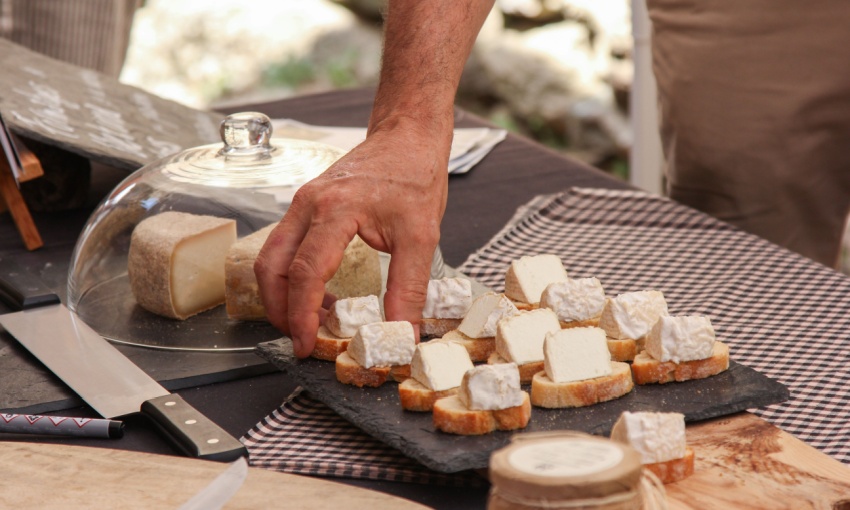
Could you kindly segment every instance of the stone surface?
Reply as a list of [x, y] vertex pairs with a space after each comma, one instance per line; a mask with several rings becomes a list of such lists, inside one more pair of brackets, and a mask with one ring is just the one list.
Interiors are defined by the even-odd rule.
[[[487, 467], [491, 452], [506, 445], [514, 432], [496, 432], [482, 436], [455, 436], [435, 431], [430, 413], [405, 412], [400, 406], [397, 385], [389, 382], [378, 388], [359, 388], [339, 383], [336, 379], [333, 363], [314, 359], [296, 360], [289, 340], [279, 340], [258, 345], [258, 354], [292, 377], [315, 397], [366, 432], [434, 470], [448, 472]], [[785, 386], [745, 366], [732, 362], [729, 370], [712, 378], [681, 383], [638, 387], [620, 399], [580, 409], [551, 409], [533, 408], [529, 426], [518, 433], [571, 429], [606, 437], [622, 411], [682, 412], [688, 422], [729, 414], [786, 400], [790, 394]]]

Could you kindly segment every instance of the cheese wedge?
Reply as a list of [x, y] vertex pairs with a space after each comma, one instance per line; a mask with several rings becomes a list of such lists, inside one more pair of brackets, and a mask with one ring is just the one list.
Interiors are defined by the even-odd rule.
[[229, 248], [236, 240], [236, 220], [169, 211], [145, 219], [136, 226], [132, 234], [128, 256], [128, 270], [131, 289], [138, 304], [147, 310], [160, 315], [182, 320], [223, 303], [225, 299], [225, 259]]
[[467, 371], [463, 377], [458, 394], [459, 401], [469, 410], [497, 410], [506, 409], [520, 405], [524, 402], [526, 393], [520, 388], [520, 380], [518, 366], [513, 363], [490, 365], [481, 365]]
[[523, 312], [517, 315], [503, 319], [498, 324], [496, 334], [496, 352], [503, 358], [518, 365], [544, 361], [544, 351], [543, 346], [547, 333], [561, 330], [559, 320], [553, 311], [544, 308]]
[[394, 322], [379, 322], [365, 325], [360, 327], [348, 345], [347, 354], [363, 368], [380, 367], [386, 367], [410, 364], [413, 356], [416, 344], [413, 326], [408, 322], [402, 321]]
[[612, 374], [611, 360], [604, 331], [599, 328], [572, 328], [558, 330], [547, 334], [544, 343], [544, 370], [549, 379], [556, 383], [563, 383], [583, 380], [606, 376]]
[[428, 284], [426, 300], [422, 315], [423, 318], [442, 319], [461, 319], [466, 315], [472, 304], [472, 291], [471, 282], [464, 278], [444, 278], [436, 280], [430, 280]]
[[469, 310], [461, 323], [458, 327], [458, 331], [471, 338], [486, 338], [495, 336], [497, 323], [503, 318], [515, 315], [520, 312], [504, 294], [486, 293], [474, 300]]
[[359, 236], [355, 236], [345, 250], [342, 262], [333, 277], [325, 285], [326, 291], [338, 298], [344, 298], [374, 295], [380, 295], [382, 288], [380, 261], [378, 252], [366, 244]]
[[228, 251], [225, 263], [225, 301], [228, 318], [240, 320], [266, 320], [266, 312], [260, 297], [258, 285], [254, 271], [254, 263], [262, 247], [276, 224], [271, 224], [261, 229], [240, 239], [231, 245]]
[[711, 357], [716, 336], [709, 317], [700, 316], [662, 316], [651, 329], [646, 339], [645, 350], [652, 357], [662, 362], [669, 361], [680, 363], [686, 361], [699, 360]]
[[676, 413], [644, 412], [630, 412], [626, 411], [621, 414], [611, 431], [611, 439], [632, 446], [640, 455], [643, 464], [663, 462], [684, 457], [686, 448], [685, 427], [684, 414]]
[[561, 322], [569, 322], [584, 321], [599, 317], [602, 313], [606, 300], [603, 287], [597, 278], [584, 278], [580, 279], [570, 279], [549, 284], [542, 293], [540, 303], [540, 308], [548, 308], [555, 312]]
[[350, 338], [354, 336], [359, 328], [364, 325], [383, 321], [379, 300], [377, 296], [372, 295], [368, 296], [339, 299], [332, 304], [325, 319], [325, 325], [332, 334], [341, 338]]
[[608, 337], [618, 340], [625, 339], [637, 340], [645, 337], [652, 327], [661, 316], [668, 315], [667, 303], [662, 293], [654, 290], [646, 291], [632, 292], [620, 294], [616, 297], [607, 301], [602, 313], [599, 326], [605, 331]]
[[421, 384], [434, 391], [441, 391], [460, 386], [465, 373], [474, 367], [466, 349], [456, 342], [436, 341], [421, 343], [416, 347], [411, 363], [411, 377], [417, 380]]
[[560, 258], [555, 255], [547, 254], [534, 256], [524, 256], [512, 262], [506, 274], [505, 281], [505, 295], [516, 301], [533, 305], [539, 303], [543, 292], [546, 286], [554, 282], [566, 281], [568, 277]]

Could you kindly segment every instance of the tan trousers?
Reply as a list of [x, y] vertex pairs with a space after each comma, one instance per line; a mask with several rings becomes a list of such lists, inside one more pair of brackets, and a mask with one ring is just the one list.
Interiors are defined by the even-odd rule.
[[653, 27], [653, 58], [659, 93], [662, 141], [667, 163], [667, 188], [671, 197], [832, 267], [837, 264], [844, 224], [850, 205], [850, 3], [844, 0], [647, 0]]

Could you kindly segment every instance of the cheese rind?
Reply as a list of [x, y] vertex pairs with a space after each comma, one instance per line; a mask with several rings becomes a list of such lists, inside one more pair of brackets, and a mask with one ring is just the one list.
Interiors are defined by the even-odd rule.
[[543, 308], [530, 311], [522, 312], [517, 315], [503, 319], [498, 324], [496, 334], [496, 352], [504, 359], [520, 365], [544, 360], [544, 353], [543, 346], [547, 333], [560, 331], [560, 324], [555, 313], [548, 309]]
[[642, 464], [663, 462], [684, 457], [686, 448], [685, 425], [684, 415], [679, 413], [634, 412], [623, 412], [613, 427], [611, 433], [611, 439], [623, 443], [631, 445], [640, 455]]
[[333, 277], [325, 285], [326, 291], [338, 298], [344, 298], [374, 295], [380, 295], [382, 288], [382, 282], [379, 256], [378, 252], [366, 244], [359, 236], [355, 236], [346, 248], [340, 265]]
[[454, 342], [436, 340], [418, 344], [412, 358], [411, 365], [411, 377], [433, 391], [443, 391], [460, 386], [464, 374], [474, 367], [466, 349], [461, 345]]
[[371, 295], [367, 296], [339, 299], [332, 304], [325, 320], [325, 325], [330, 332], [341, 338], [350, 338], [354, 336], [360, 326], [383, 321], [378, 296]]
[[540, 302], [542, 294], [547, 285], [556, 282], [566, 281], [568, 277], [560, 258], [555, 255], [545, 254], [534, 256], [524, 256], [512, 262], [505, 275], [505, 295], [513, 300], [534, 305]]
[[650, 330], [661, 316], [668, 315], [667, 303], [662, 293], [654, 290], [646, 291], [632, 292], [620, 294], [614, 298], [607, 301], [602, 313], [599, 326], [604, 329], [608, 337], [615, 339], [632, 339], [637, 340], [643, 338]]
[[258, 284], [254, 271], [254, 263], [262, 247], [276, 224], [271, 224], [255, 232], [238, 240], [232, 244], [228, 251], [225, 263], [225, 301], [227, 314], [229, 318], [240, 320], [262, 320], [266, 318], [266, 312], [260, 297]]
[[646, 338], [645, 349], [649, 355], [660, 361], [671, 361], [675, 363], [680, 363], [684, 361], [700, 360], [712, 356], [716, 335], [709, 318], [704, 316], [662, 316], [652, 328]]
[[467, 371], [464, 375], [458, 394], [460, 400], [469, 410], [500, 410], [521, 405], [524, 399], [524, 393], [520, 386], [519, 370], [515, 363], [506, 363], [491, 365], [481, 365]]
[[494, 337], [496, 333], [496, 326], [501, 319], [518, 314], [518, 309], [504, 294], [486, 293], [474, 300], [469, 310], [457, 330], [471, 338], [483, 338]]
[[416, 343], [412, 324], [405, 321], [396, 321], [394, 322], [378, 322], [361, 326], [357, 331], [348, 346], [347, 351], [352, 359], [365, 368], [405, 365], [411, 362]]
[[168, 211], [147, 218], [138, 224], [132, 233], [128, 257], [128, 272], [131, 289], [138, 304], [147, 310], [157, 314], [182, 320], [223, 303], [225, 298], [225, 258], [230, 245], [236, 241], [236, 220], [172, 211]]
[[612, 371], [611, 360], [604, 331], [599, 328], [576, 328], [559, 330], [547, 334], [544, 343], [544, 369], [547, 376], [555, 383], [562, 383], [596, 378], [611, 375]]
[[561, 321], [569, 322], [586, 320], [599, 317], [605, 305], [606, 299], [602, 285], [597, 278], [584, 278], [580, 279], [567, 279], [566, 281], [550, 283], [544, 290], [541, 296], [540, 307], [552, 309]]
[[428, 284], [426, 300], [422, 314], [422, 318], [451, 319], [459, 319], [464, 317], [472, 305], [472, 293], [471, 282], [464, 278], [444, 278], [437, 280], [430, 280]]

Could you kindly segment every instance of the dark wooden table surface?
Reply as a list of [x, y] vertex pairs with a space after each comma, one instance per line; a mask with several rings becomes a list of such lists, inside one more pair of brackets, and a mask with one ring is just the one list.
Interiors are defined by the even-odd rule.
[[[574, 186], [621, 188], [629, 186], [600, 171], [561, 156], [529, 140], [511, 135], [466, 175], [450, 176], [448, 204], [442, 224], [441, 248], [446, 262], [456, 267], [500, 230], [519, 206], [539, 194], [552, 193]], [[34, 252], [26, 252], [8, 213], [0, 216], [0, 258], [10, 258], [40, 275], [62, 295], [71, 253], [81, 229], [93, 207], [127, 173], [98, 167], [94, 172], [90, 199], [87, 208], [69, 212], [35, 214], [35, 220], [45, 241], [45, 247]], [[178, 391], [186, 400], [233, 435], [239, 437], [277, 407], [294, 388], [294, 383], [281, 373], [275, 372], [218, 383], [193, 386]], [[357, 89], [301, 97], [250, 106], [274, 118], [291, 118], [317, 125], [366, 126], [373, 96], [370, 90]], [[405, 497], [436, 508], [484, 508], [487, 489], [460, 489], [403, 483], [341, 480], [347, 483]], [[37, 441], [113, 448], [134, 451], [178, 455], [143, 417], [128, 419], [126, 437], [116, 441], [44, 438]], [[25, 382], [31, 391], [61, 387], [57, 380], [46, 376]], [[481, 119], [458, 110], [456, 123], [459, 128], [485, 125]], [[76, 407], [52, 414], [67, 414], [75, 416], [96, 416], [86, 407]], [[11, 389], [6, 385], [0, 389], [0, 394], [8, 400]]]

